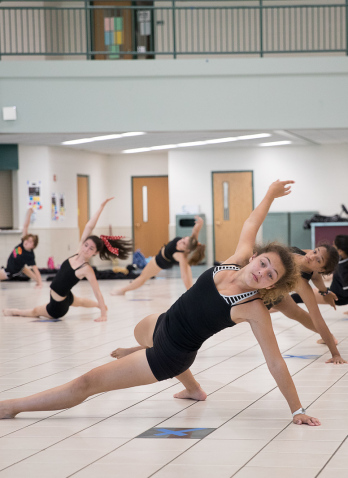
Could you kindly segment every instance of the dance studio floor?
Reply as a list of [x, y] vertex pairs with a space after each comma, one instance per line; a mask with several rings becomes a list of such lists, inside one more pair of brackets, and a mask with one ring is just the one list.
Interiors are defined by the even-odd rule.
[[[303, 405], [308, 408], [308, 413], [322, 420], [322, 427], [297, 426], [291, 423], [290, 411], [268, 370], [260, 349], [248, 325], [242, 324], [222, 332], [205, 342], [192, 368], [194, 374], [208, 394], [206, 402], [173, 399], [173, 394], [183, 387], [174, 379], [148, 386], [111, 392], [94, 396], [75, 408], [63, 411], [23, 413], [13, 420], [0, 421], [0, 478], [124, 477], [137, 478], [231, 478], [346, 478], [348, 474], [348, 365], [335, 366], [324, 363], [330, 356], [325, 345], [316, 345], [317, 335], [277, 313], [273, 315], [274, 328], [280, 347], [296, 385]], [[72, 309], [63, 320], [55, 323], [27, 318], [0, 318], [0, 399], [15, 398], [35, 393], [67, 382], [95, 367], [111, 361], [109, 354], [114, 348], [134, 346], [133, 330], [136, 323], [148, 314], [163, 312], [184, 290], [178, 272], [174, 270], [151, 281], [142, 288], [123, 297], [110, 297], [109, 292], [116, 285], [122, 286], [124, 281], [103, 281], [99, 283], [109, 309], [108, 323], [92, 322], [98, 315], [98, 309]], [[45, 282], [42, 290], [37, 290], [29, 283], [1, 283], [0, 288], [1, 307], [31, 307], [48, 301], [49, 283]], [[342, 307], [335, 311], [327, 306], [321, 306], [323, 315], [339, 342], [339, 351], [348, 360], [348, 316], [342, 314], [348, 307]], [[74, 289], [74, 294], [92, 297], [92, 292], [87, 282], [81, 282]], [[195, 268], [196, 277], [203, 268]]]

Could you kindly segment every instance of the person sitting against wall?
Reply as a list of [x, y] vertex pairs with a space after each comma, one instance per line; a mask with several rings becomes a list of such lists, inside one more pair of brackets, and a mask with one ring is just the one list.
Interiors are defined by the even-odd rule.
[[36, 264], [34, 250], [38, 245], [39, 240], [37, 235], [32, 234], [28, 232], [31, 216], [33, 212], [33, 208], [29, 208], [26, 214], [22, 232], [21, 243], [14, 247], [7, 261], [7, 266], [0, 269], [0, 280], [14, 280], [22, 274], [24, 274], [28, 277], [36, 282], [36, 287], [42, 287], [42, 280], [40, 272]]
[[155, 276], [162, 270], [171, 268], [175, 264], [179, 264], [181, 277], [184, 284], [187, 290], [191, 288], [193, 283], [192, 276], [191, 265], [196, 265], [203, 260], [205, 252], [205, 246], [198, 241], [198, 236], [204, 222], [200, 216], [195, 216], [195, 224], [192, 230], [191, 236], [181, 237], [177, 237], [172, 240], [161, 248], [157, 255], [151, 259], [137, 278], [126, 286], [120, 289], [115, 288], [111, 291], [111, 295], [124, 295], [126, 292], [140, 288], [146, 281]]

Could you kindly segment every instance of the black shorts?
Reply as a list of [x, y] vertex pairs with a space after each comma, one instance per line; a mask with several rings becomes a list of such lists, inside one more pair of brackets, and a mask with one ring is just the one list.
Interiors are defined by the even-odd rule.
[[162, 269], [168, 269], [172, 267], [173, 265], [174, 264], [170, 261], [169, 261], [163, 257], [161, 250], [160, 250], [158, 254], [155, 257], [156, 264]]
[[47, 313], [53, 318], [56, 319], [63, 317], [68, 311], [70, 306], [73, 302], [74, 298], [73, 294], [70, 291], [67, 297], [61, 301], [57, 301], [52, 298], [52, 296], [50, 297], [50, 301], [48, 305], [47, 303], [46, 309]]
[[164, 328], [164, 323], [166, 314], [161, 314], [157, 321], [153, 337], [153, 347], [146, 349], [146, 356], [152, 372], [157, 380], [160, 381], [175, 377], [186, 371], [191, 366], [195, 359], [198, 351], [187, 351], [177, 348], [168, 338]]

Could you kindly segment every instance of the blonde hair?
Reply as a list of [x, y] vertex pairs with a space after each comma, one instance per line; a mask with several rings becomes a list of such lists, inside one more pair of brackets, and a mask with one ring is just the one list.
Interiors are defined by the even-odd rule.
[[279, 257], [285, 270], [285, 272], [275, 284], [273, 288], [269, 289], [260, 289], [259, 294], [266, 305], [274, 302], [282, 296], [292, 291], [295, 287], [300, 277], [300, 272], [299, 268], [296, 264], [292, 252], [286, 247], [276, 242], [272, 242], [262, 246], [258, 245], [254, 245], [254, 251], [258, 257], [261, 254], [272, 252], [276, 253]]

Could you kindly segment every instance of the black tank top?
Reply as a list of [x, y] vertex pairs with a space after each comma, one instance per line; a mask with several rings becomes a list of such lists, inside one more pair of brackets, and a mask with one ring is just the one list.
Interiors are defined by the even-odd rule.
[[173, 254], [177, 252], [182, 253], [184, 253], [184, 251], [178, 251], [176, 247], [178, 242], [178, 241], [182, 239], [181, 237], [177, 237], [175, 238], [164, 246], [164, 252], [165, 258], [169, 261], [173, 263], [177, 263], [177, 261], [173, 258]]
[[82, 265], [74, 269], [70, 266], [69, 258], [63, 262], [58, 272], [52, 282], [50, 288], [55, 292], [62, 297], [66, 297], [72, 288], [78, 283], [80, 279], [75, 275], [75, 271], [81, 268], [86, 264], [88, 264], [88, 262], [83, 263]]
[[[301, 277], [308, 281], [310, 281], [313, 275], [313, 272], [310, 272], [300, 271]], [[292, 253], [298, 254], [303, 256], [306, 255], [306, 252], [296, 247], [291, 247], [290, 249]]]
[[257, 294], [257, 291], [248, 292], [240, 295], [238, 300], [236, 296], [222, 296], [217, 289], [214, 280], [214, 275], [221, 270], [231, 269], [235, 270], [239, 270], [240, 266], [224, 264], [226, 265], [210, 268], [201, 275], [193, 286], [180, 297], [170, 308], [165, 315], [164, 325], [167, 336], [170, 340], [177, 348], [189, 351], [195, 351], [199, 349], [204, 341], [213, 335], [225, 328], [236, 325], [231, 319], [230, 315], [231, 307], [235, 306], [239, 302], [250, 296]]

